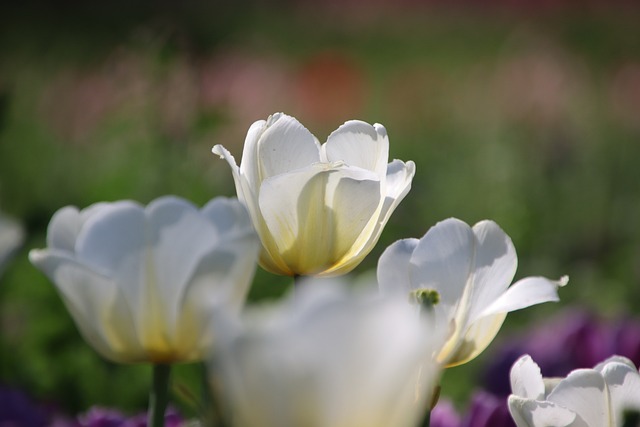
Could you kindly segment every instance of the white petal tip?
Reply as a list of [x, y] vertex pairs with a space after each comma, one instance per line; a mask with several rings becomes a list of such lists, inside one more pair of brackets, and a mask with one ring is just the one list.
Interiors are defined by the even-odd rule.
[[558, 282], [557, 281], [559, 287], [563, 287], [567, 285], [569, 281], [569, 276], [567, 275], [565, 275], [561, 277]]
[[385, 127], [382, 124], [376, 123], [373, 125], [375, 129], [380, 136], [385, 137], [387, 136], [387, 132]]
[[212, 153], [217, 155], [221, 157], [219, 158], [224, 158], [224, 152], [225, 150], [223, 146], [219, 144], [217, 145], [216, 145], [211, 149]]
[[33, 264], [36, 264], [43, 256], [44, 255], [42, 250], [38, 249], [33, 249], [29, 252], [28, 257], [29, 261]]

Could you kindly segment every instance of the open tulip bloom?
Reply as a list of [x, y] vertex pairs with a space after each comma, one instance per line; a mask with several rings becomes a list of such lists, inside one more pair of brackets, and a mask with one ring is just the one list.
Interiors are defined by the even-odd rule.
[[491, 342], [499, 330], [508, 312], [549, 301], [558, 301], [557, 288], [567, 283], [567, 277], [555, 282], [541, 277], [527, 277], [509, 286], [516, 272], [517, 256], [511, 240], [494, 222], [486, 220], [478, 223], [472, 227], [459, 220], [451, 218], [436, 224], [420, 239], [405, 239], [397, 241], [387, 248], [380, 258], [377, 273], [380, 289], [383, 294], [394, 295], [400, 294], [415, 304], [417, 310], [424, 310], [424, 300], [432, 298], [427, 310], [434, 319], [436, 328], [446, 331], [448, 338], [439, 355], [438, 360], [449, 367], [465, 363], [480, 354]]
[[510, 413], [518, 427], [620, 427], [629, 425], [635, 427], [637, 423], [625, 424], [625, 413], [640, 412], [640, 373], [629, 359], [618, 356], [613, 356], [598, 365], [593, 369], [578, 369], [570, 373], [566, 378], [543, 379], [539, 366], [526, 354], [516, 361], [510, 373], [512, 393], [508, 400]]
[[241, 165], [238, 167], [234, 158], [223, 146], [217, 144], [212, 151], [228, 161], [231, 167], [238, 197], [247, 207], [262, 243], [260, 265], [272, 273], [294, 276], [335, 276], [347, 273], [357, 266], [374, 246], [391, 214], [409, 190], [415, 170], [414, 163], [395, 160], [387, 164], [389, 143], [385, 128], [378, 124], [373, 125], [360, 121], [348, 121], [331, 134], [323, 145], [293, 117], [279, 113], [254, 123], [249, 129], [244, 146]]
[[432, 355], [440, 344], [437, 334], [423, 334], [425, 320], [406, 310], [405, 301], [349, 292], [339, 282], [303, 283], [293, 296], [273, 307], [255, 307], [247, 311], [241, 322], [227, 328], [227, 341], [215, 349], [209, 367], [214, 393], [218, 390], [221, 406], [231, 427], [415, 427], [427, 411], [440, 369]]
[[46, 274], [54, 284], [84, 338], [104, 357], [117, 362], [147, 362], [162, 364], [202, 360], [213, 343], [212, 318], [221, 311], [237, 311], [241, 308], [254, 273], [259, 243], [245, 209], [237, 200], [216, 197], [200, 210], [187, 201], [174, 197], [161, 197], [145, 207], [131, 201], [96, 204], [80, 211], [74, 207], [61, 208], [53, 217], [47, 230], [47, 249], [30, 251], [30, 261]]

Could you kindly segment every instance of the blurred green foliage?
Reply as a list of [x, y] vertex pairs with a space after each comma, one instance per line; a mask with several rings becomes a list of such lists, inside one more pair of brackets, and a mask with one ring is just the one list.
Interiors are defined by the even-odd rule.
[[[217, 195], [235, 195], [229, 167], [209, 152], [214, 143], [223, 143], [239, 160], [245, 131], [253, 121], [282, 109], [298, 118], [321, 140], [345, 120], [355, 118], [385, 124], [391, 140], [391, 157], [415, 161], [418, 170], [410, 193], [393, 216], [375, 250], [355, 272], [371, 271], [384, 248], [398, 238], [422, 236], [435, 222], [454, 215], [472, 224], [487, 217], [498, 222], [513, 239], [521, 260], [517, 275], [571, 276], [570, 285], [561, 291], [562, 305], [546, 305], [510, 315], [500, 336], [573, 303], [608, 313], [640, 313], [640, 216], [640, 34], [637, 30], [639, 10], [562, 14], [542, 14], [424, 10], [385, 16], [361, 16], [354, 11], [336, 16], [302, 9], [266, 10], [256, 5], [165, 8], [147, 17], [144, 9], [71, 10], [40, 4], [35, 17], [19, 7], [4, 16], [0, 52], [0, 209], [24, 222], [29, 238], [0, 281], [0, 381], [18, 386], [69, 411], [80, 411], [95, 403], [134, 411], [145, 406], [150, 374], [146, 366], [116, 366], [102, 360], [83, 342], [52, 285], [25, 259], [30, 248], [43, 247], [47, 223], [55, 210], [70, 204], [82, 207], [103, 200], [134, 199], [144, 203], [164, 194], [176, 194], [200, 204]], [[473, 384], [473, 376], [490, 350], [475, 361], [445, 373], [443, 393], [463, 401]], [[279, 296], [290, 286], [290, 280], [259, 271], [250, 297], [253, 301]], [[199, 390], [198, 367], [179, 367], [176, 382], [179, 389]]]

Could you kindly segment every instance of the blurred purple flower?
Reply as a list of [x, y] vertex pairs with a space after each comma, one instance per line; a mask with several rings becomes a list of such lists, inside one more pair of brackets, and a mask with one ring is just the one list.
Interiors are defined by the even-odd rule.
[[515, 427], [508, 410], [507, 401], [506, 397], [498, 397], [480, 389], [473, 394], [470, 405], [466, 414], [462, 418], [457, 412], [449, 400], [440, 400], [431, 413], [430, 427]]
[[122, 413], [116, 410], [98, 407], [92, 407], [85, 413], [78, 416], [78, 420], [81, 427], [121, 427], [125, 422], [126, 418]]
[[[98, 407], [92, 407], [85, 413], [78, 416], [78, 420], [79, 424], [73, 424], [65, 426], [70, 427], [77, 425], [79, 427], [147, 427], [147, 413], [142, 413], [129, 417], [116, 410]], [[169, 408], [165, 415], [165, 427], [179, 427], [182, 422], [182, 418], [175, 409]], [[64, 427], [61, 425], [58, 427]]]
[[507, 399], [504, 397], [499, 397], [483, 391], [478, 391], [473, 395], [470, 407], [460, 426], [461, 427], [515, 427], [510, 415], [507, 404]]
[[498, 351], [484, 371], [482, 383], [487, 390], [499, 396], [507, 396], [510, 392], [509, 371], [515, 360], [524, 354], [530, 354], [540, 367], [544, 377], [564, 377], [572, 370], [592, 367], [614, 354], [629, 357], [636, 365], [640, 364], [640, 320], [629, 318], [623, 318], [607, 323], [595, 315], [581, 310], [568, 310], [538, 328], [516, 340], [507, 343]]
[[0, 385], [0, 427], [43, 427], [47, 425], [48, 415], [45, 410], [34, 402], [23, 392], [19, 390]]
[[430, 427], [460, 427], [460, 417], [452, 403], [445, 399], [440, 399], [432, 411], [430, 419]]

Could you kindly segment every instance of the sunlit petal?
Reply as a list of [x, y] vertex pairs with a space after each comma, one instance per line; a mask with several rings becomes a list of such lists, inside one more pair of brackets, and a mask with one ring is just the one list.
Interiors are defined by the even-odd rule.
[[351, 120], [342, 125], [329, 136], [323, 148], [328, 162], [343, 161], [349, 166], [366, 169], [374, 172], [380, 177], [385, 176], [387, 168], [389, 145], [387, 134], [385, 128], [381, 125], [377, 124], [373, 126], [365, 122], [355, 120]]

